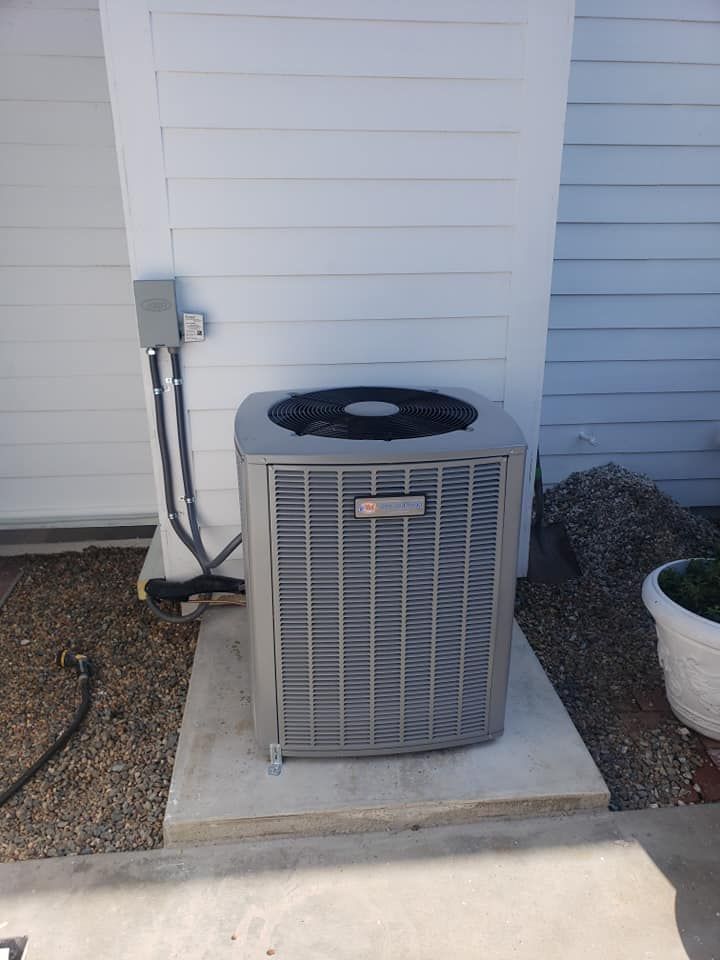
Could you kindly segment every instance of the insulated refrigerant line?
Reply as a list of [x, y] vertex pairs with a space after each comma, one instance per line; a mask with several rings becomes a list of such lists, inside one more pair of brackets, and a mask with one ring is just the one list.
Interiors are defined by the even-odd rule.
[[[154, 399], [155, 418], [167, 515], [172, 529], [197, 562], [207, 580], [208, 594], [218, 589], [233, 593], [243, 593], [244, 581], [233, 578], [213, 576], [212, 572], [242, 543], [242, 535], [238, 534], [213, 559], [209, 559], [202, 542], [197, 515], [189, 447], [186, 428], [183, 383], [178, 348], [169, 348], [176, 415], [177, 436], [183, 484], [183, 500], [186, 505], [190, 533], [185, 529], [180, 520], [175, 500], [172, 469], [164, 407], [164, 393], [161, 381], [158, 354], [160, 347], [147, 348]], [[182, 623], [198, 619], [208, 608], [210, 604], [201, 602], [195, 610], [186, 615], [168, 614], [158, 606], [155, 599], [162, 599], [165, 591], [167, 599], [176, 598], [180, 584], [170, 584], [163, 590], [164, 581], [154, 580], [147, 583], [147, 604], [156, 616], [169, 622]], [[193, 586], [202, 582], [202, 578], [193, 578]]]

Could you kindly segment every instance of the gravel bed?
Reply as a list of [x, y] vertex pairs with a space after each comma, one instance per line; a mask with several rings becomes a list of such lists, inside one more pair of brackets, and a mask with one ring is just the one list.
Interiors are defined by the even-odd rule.
[[546, 495], [546, 522], [563, 522], [582, 569], [581, 578], [558, 585], [519, 581], [515, 614], [610, 788], [612, 809], [632, 809], [702, 801], [702, 792], [694, 773], [708, 761], [703, 742], [671, 714], [664, 699], [662, 673], [657, 660], [654, 624], [641, 602], [640, 589], [645, 575], [658, 565], [672, 559], [712, 554], [718, 547], [718, 530], [713, 524], [685, 510], [643, 476], [612, 464], [572, 475]]
[[81, 730], [43, 770], [0, 810], [0, 861], [152, 848], [162, 846], [162, 822], [197, 633], [197, 624], [174, 625], [158, 622], [136, 598], [135, 585], [145, 551], [133, 549], [93, 548], [81, 552], [28, 557], [20, 579], [0, 612], [0, 787], [8, 785], [47, 748], [72, 717], [77, 703], [75, 674], [54, 665], [57, 651], [65, 646], [88, 655], [94, 664], [93, 703]]

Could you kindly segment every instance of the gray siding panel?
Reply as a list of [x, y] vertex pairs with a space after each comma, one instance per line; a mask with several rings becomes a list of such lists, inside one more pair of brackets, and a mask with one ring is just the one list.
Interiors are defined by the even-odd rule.
[[628, 295], [606, 294], [601, 297], [583, 294], [558, 296], [553, 299], [551, 316], [553, 329], [569, 328], [576, 329], [647, 328], [716, 327], [720, 319], [720, 294], [646, 294]]
[[0, 378], [0, 526], [131, 522], [156, 513], [121, 201], [98, 13], [92, 0], [7, 0], [0, 11]]
[[651, 144], [619, 145], [572, 144], [566, 142], [563, 152], [562, 181], [565, 186], [574, 184], [583, 185], [701, 185], [712, 184], [717, 178], [717, 171], [720, 167], [720, 147], [660, 146]]
[[683, 21], [701, 21], [716, 22], [720, 21], [720, 8], [717, 0], [576, 0], [576, 17], [614, 17], [648, 19], [661, 19]]
[[613, 461], [651, 475], [667, 492], [689, 505], [720, 504], [720, 2], [711, 0], [578, 0], [559, 207], [541, 434], [545, 481], [554, 484], [572, 472]]
[[[599, 16], [590, 18], [577, 17], [575, 27], [573, 50], [573, 59], [578, 60], [720, 64], [720, 22], [699, 22], [664, 19], [628, 19], [628, 13], [618, 17]], [[677, 0], [676, 5], [678, 12], [685, 6], [684, 0]]]

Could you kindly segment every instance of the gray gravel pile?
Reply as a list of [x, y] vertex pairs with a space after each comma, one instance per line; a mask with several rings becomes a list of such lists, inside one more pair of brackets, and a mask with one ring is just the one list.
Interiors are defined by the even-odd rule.
[[584, 573], [611, 593], [618, 591], [622, 594], [641, 584], [645, 576], [657, 566], [672, 559], [711, 555], [718, 545], [718, 528], [705, 518], [692, 514], [659, 489], [651, 479], [613, 463], [584, 472], [573, 474], [549, 492], [546, 498], [546, 522], [560, 521], [565, 526]]
[[162, 845], [162, 821], [197, 633], [197, 625], [171, 625], [156, 621], [136, 598], [135, 583], [144, 551], [114, 548], [28, 558], [22, 577], [0, 612], [0, 789], [10, 783], [45, 750], [72, 717], [77, 702], [75, 675], [54, 665], [57, 651], [65, 646], [89, 655], [95, 666], [92, 707], [80, 732], [24, 789], [0, 809], [0, 861], [59, 855], [141, 849]]
[[702, 742], [670, 714], [662, 696], [663, 678], [657, 659], [654, 626], [641, 601], [640, 587], [645, 574], [668, 559], [711, 554], [718, 544], [717, 527], [690, 513], [657, 489], [650, 479], [612, 464], [571, 476], [546, 494], [546, 521], [563, 521], [584, 573], [580, 579], [556, 585], [519, 581], [516, 616], [611, 789], [611, 808], [630, 809], [699, 801], [693, 773], [707, 760]]

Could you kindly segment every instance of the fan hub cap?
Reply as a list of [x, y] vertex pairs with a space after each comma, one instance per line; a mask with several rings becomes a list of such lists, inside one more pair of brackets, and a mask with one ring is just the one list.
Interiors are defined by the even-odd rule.
[[344, 412], [357, 416], [369, 416], [369, 417], [394, 415], [400, 412], [400, 408], [396, 404], [380, 401], [361, 401], [350, 403], [344, 407]]

